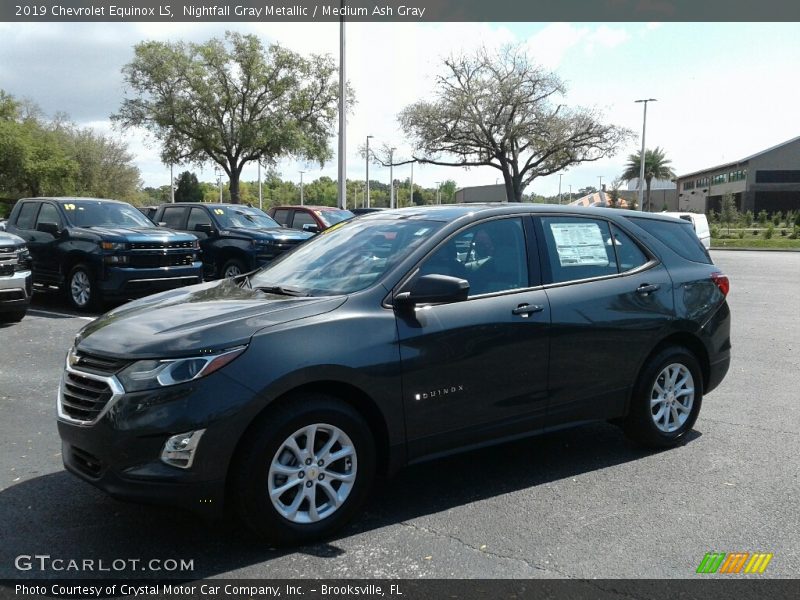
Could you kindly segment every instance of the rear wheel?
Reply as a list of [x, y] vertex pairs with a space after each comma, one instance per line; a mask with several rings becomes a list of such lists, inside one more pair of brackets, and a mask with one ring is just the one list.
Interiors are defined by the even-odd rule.
[[623, 429], [630, 438], [644, 445], [652, 447], [667, 447], [677, 444], [693, 426], [698, 416], [702, 404], [703, 388], [702, 375], [697, 360], [693, 354], [685, 348], [672, 346], [665, 348], [649, 359], [643, 368], [634, 389], [629, 413], [623, 423]]
[[67, 279], [66, 290], [68, 300], [73, 307], [79, 310], [89, 310], [99, 305], [99, 293], [97, 289], [96, 281], [92, 272], [86, 265], [80, 264], [71, 269]]
[[297, 398], [292, 403], [270, 412], [249, 432], [240, 449], [233, 473], [233, 491], [239, 515], [249, 527], [270, 542], [283, 545], [304, 543], [326, 537], [344, 525], [355, 515], [369, 492], [375, 472], [375, 456], [374, 441], [368, 425], [357, 411], [340, 400], [320, 394], [307, 394]]

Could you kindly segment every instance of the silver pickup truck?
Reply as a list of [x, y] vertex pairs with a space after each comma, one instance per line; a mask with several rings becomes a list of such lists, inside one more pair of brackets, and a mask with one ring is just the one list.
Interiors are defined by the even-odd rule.
[[30, 255], [23, 239], [15, 235], [0, 231], [0, 321], [19, 321], [24, 317], [29, 306], [32, 292], [31, 266]]

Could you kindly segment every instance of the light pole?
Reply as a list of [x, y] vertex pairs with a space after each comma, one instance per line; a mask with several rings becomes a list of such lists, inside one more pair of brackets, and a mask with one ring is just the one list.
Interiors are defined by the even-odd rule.
[[648, 102], [658, 101], [653, 98], [636, 100], [635, 103], [644, 103], [642, 138], [642, 146], [640, 158], [640, 173], [638, 189], [639, 210], [643, 211], [644, 186], [645, 164], [646, 155], [645, 142], [647, 107]]
[[599, 182], [599, 191], [601, 192], [603, 191], [602, 184], [602, 176], [598, 176]]
[[[341, 0], [340, 7], [342, 8], [340, 20], [340, 48], [339, 81], [339, 132], [338, 165], [338, 204], [340, 209], [346, 209], [346, 121], [346, 94], [345, 39], [344, 0]], [[302, 202], [302, 192], [301, 194], [301, 204]]]
[[389, 149], [390, 167], [390, 208], [395, 208], [394, 184], [393, 175], [393, 154], [396, 149], [397, 148], [393, 147]]
[[215, 166], [214, 170], [219, 190], [219, 201], [221, 204], [223, 200], [222, 183], [222, 172], [219, 167]]
[[366, 207], [369, 208], [370, 206], [370, 194], [369, 171], [370, 155], [369, 144], [369, 140], [375, 136], [367, 135], [366, 138]]
[[175, 189], [173, 173], [173, 164], [171, 161], [170, 166], [170, 182], [171, 194], [170, 199], [171, 197], [171, 203], [175, 203], [174, 193]]
[[558, 197], [558, 204], [561, 205], [562, 203], [561, 185], [562, 179], [562, 174], [559, 174], [559, 178]]
[[571, 188], [572, 190], [572, 186], [573, 185], [569, 184], [569, 203], [573, 202], [572, 201], [572, 193]]
[[300, 205], [303, 206], [304, 204], [304, 194], [303, 179], [303, 175], [306, 171], [299, 171], [300, 175]]
[[436, 184], [436, 205], [440, 204], [440, 187], [441, 181], [437, 181]]
[[410, 187], [409, 206], [414, 206], [413, 194], [414, 184], [414, 162], [411, 162], [411, 170], [410, 183]]
[[259, 205], [259, 209], [263, 211], [263, 199], [262, 190], [261, 167], [261, 162], [260, 157], [257, 162], [258, 166], [258, 189]]

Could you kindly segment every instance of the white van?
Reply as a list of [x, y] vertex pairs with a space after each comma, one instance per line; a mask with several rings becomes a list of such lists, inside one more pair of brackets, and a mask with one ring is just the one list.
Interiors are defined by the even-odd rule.
[[710, 249], [710, 230], [706, 214], [686, 212], [674, 212], [662, 211], [663, 214], [679, 218], [691, 222], [698, 237], [703, 245], [706, 249]]

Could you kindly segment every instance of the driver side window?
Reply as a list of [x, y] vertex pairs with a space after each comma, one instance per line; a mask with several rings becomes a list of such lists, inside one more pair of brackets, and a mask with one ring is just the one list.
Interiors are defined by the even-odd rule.
[[501, 292], [529, 287], [528, 263], [524, 231], [521, 218], [506, 218], [489, 221], [470, 227], [457, 234], [442, 245], [424, 262], [418, 275], [438, 274], [451, 276], [466, 280], [470, 283], [469, 297], [492, 293]]

